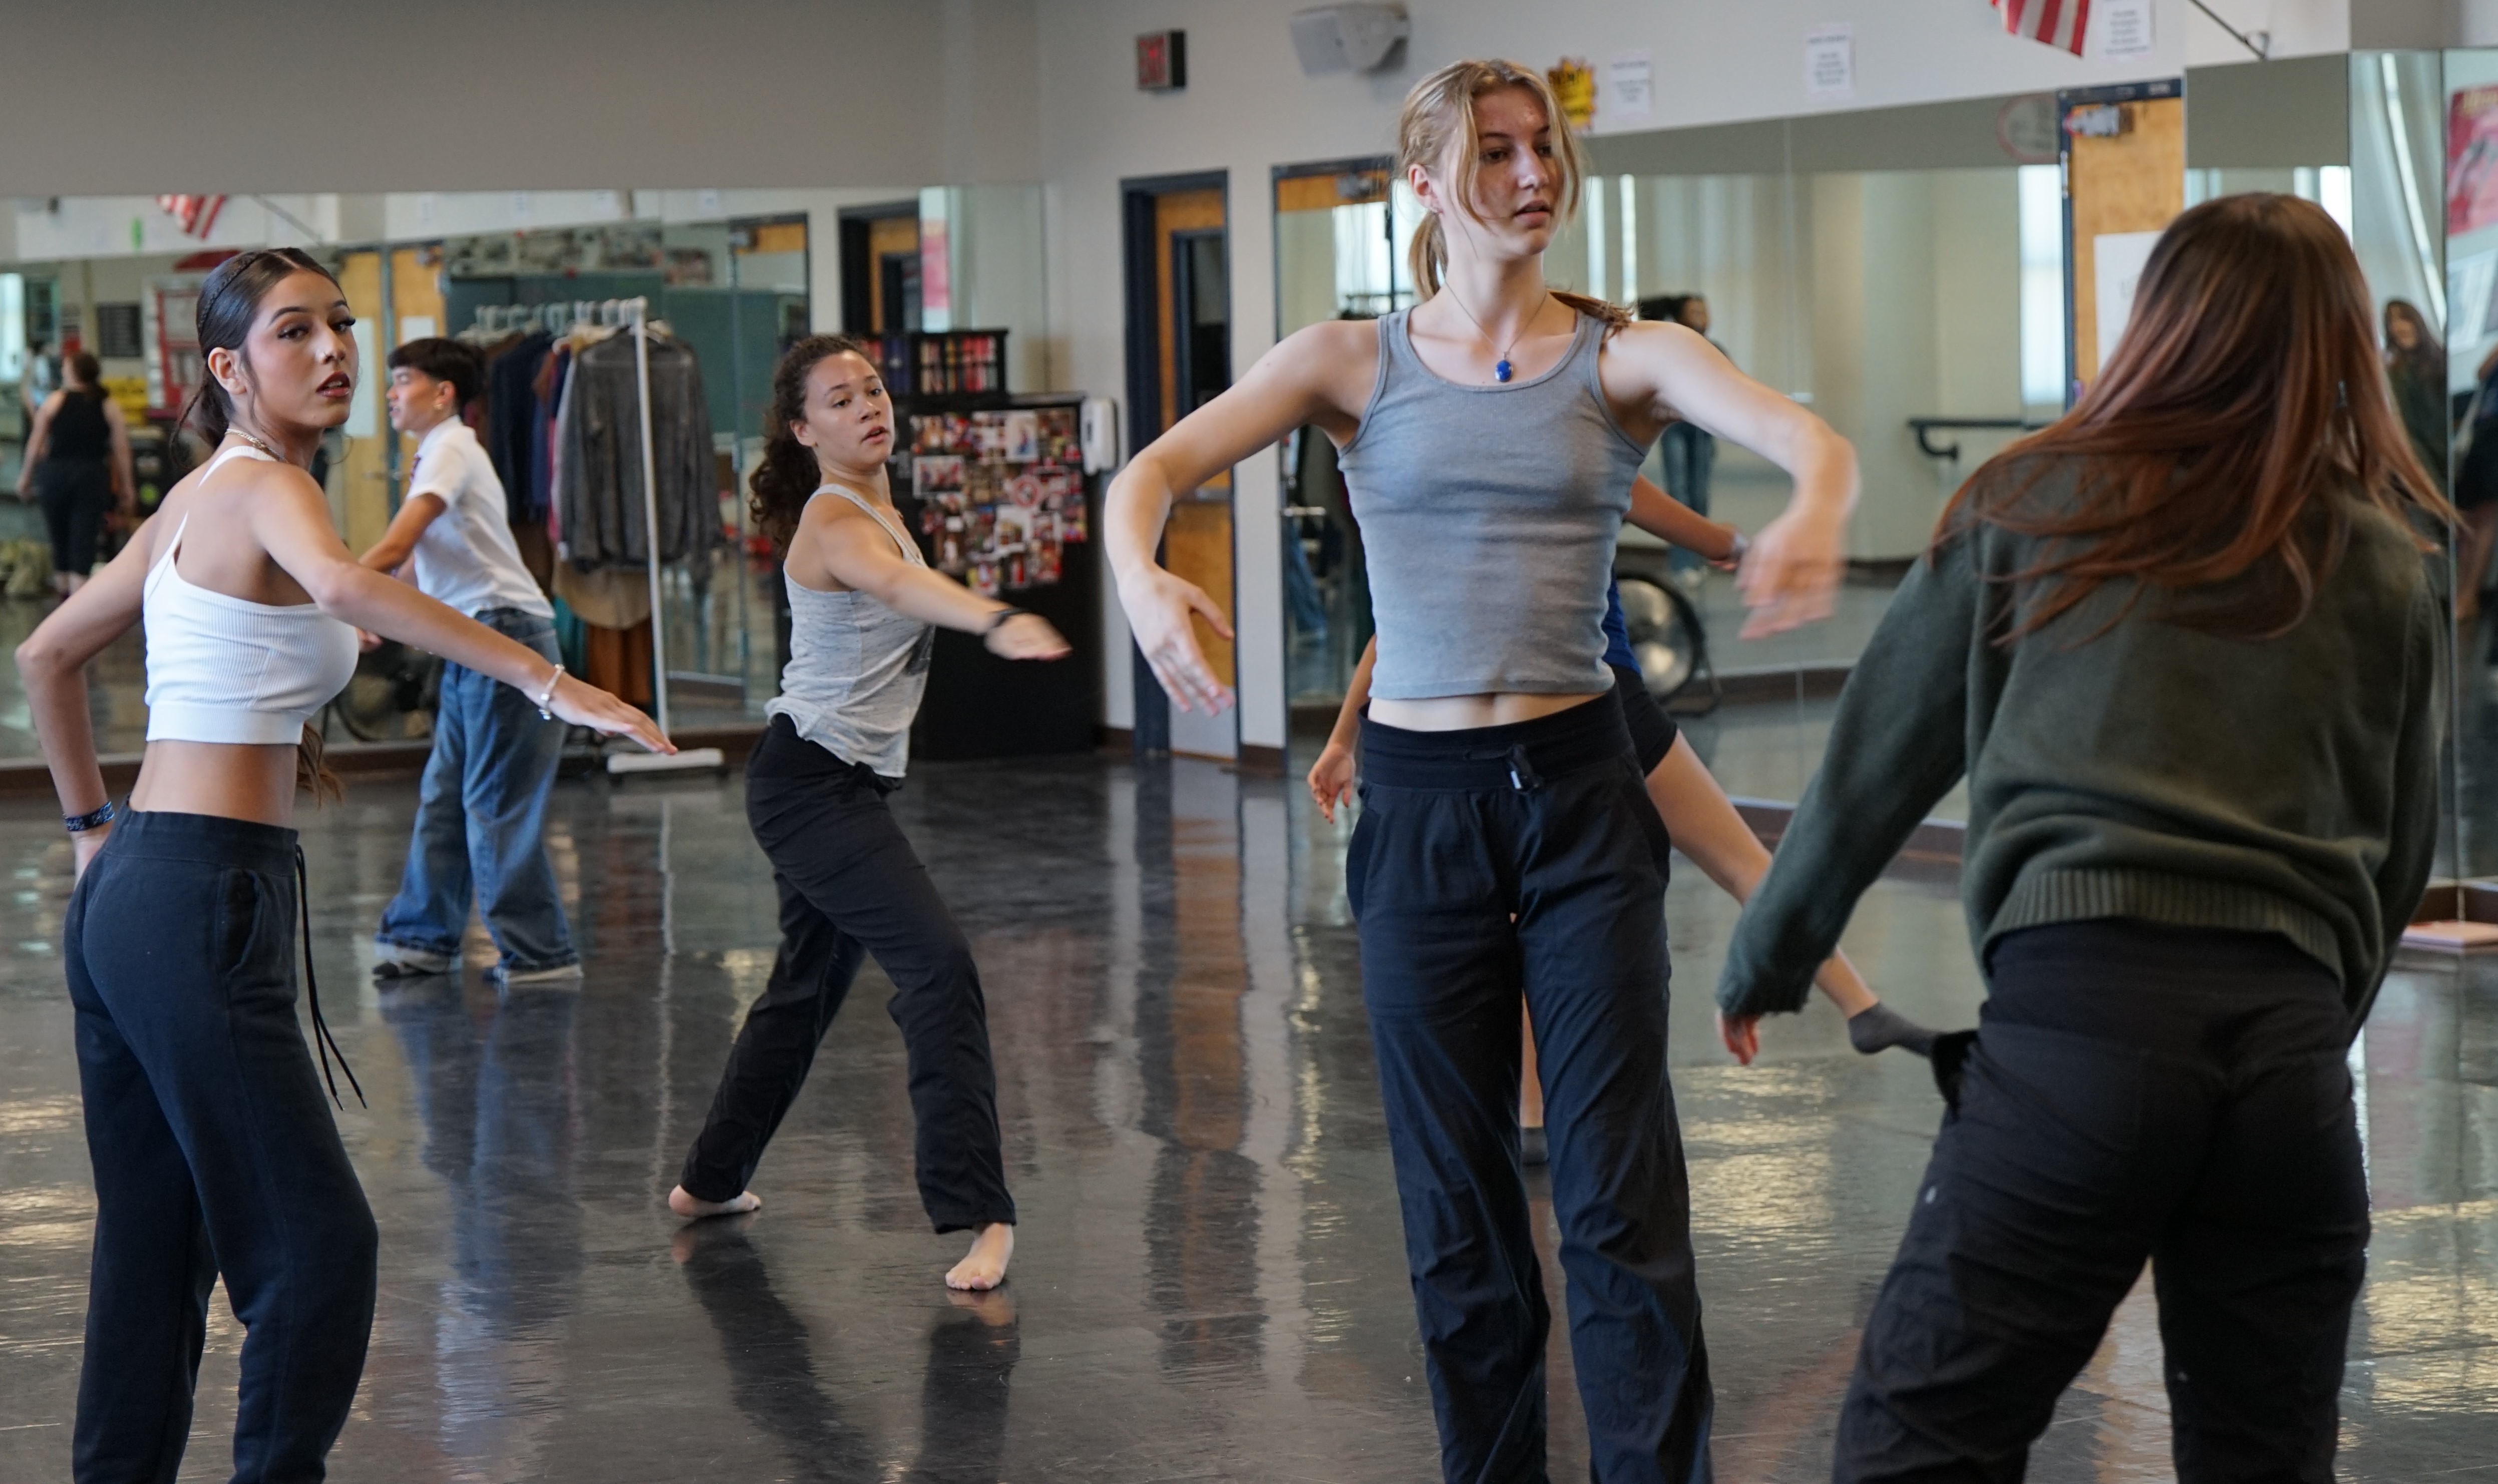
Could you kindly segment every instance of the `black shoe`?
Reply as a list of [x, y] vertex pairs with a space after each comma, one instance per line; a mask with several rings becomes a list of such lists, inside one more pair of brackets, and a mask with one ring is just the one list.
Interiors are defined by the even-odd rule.
[[1546, 1166], [1549, 1162], [1547, 1132], [1544, 1126], [1521, 1126], [1521, 1165], [1527, 1167]]

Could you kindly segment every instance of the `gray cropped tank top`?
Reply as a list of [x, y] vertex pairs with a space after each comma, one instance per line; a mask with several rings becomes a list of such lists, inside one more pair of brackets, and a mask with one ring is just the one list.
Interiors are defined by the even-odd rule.
[[[788, 716], [797, 734], [848, 762], [865, 764], [881, 776], [900, 779], [907, 770], [910, 731], [923, 694], [933, 644], [934, 628], [900, 613], [867, 594], [854, 591], [827, 592], [808, 588], [784, 575], [791, 606], [790, 659], [784, 671], [781, 694], [766, 705], [767, 716]], [[852, 500], [893, 538], [907, 562], [926, 565], [916, 543], [867, 500], [841, 486], [826, 484], [810, 499], [831, 493]]]
[[1477, 386], [1453, 384], [1425, 369], [1412, 347], [1406, 309], [1379, 319], [1376, 382], [1355, 436], [1338, 460], [1363, 541], [1378, 647], [1370, 694], [1378, 698], [1414, 699], [1491, 694], [1594, 694], [1612, 688], [1603, 626], [1617, 538], [1646, 449], [1618, 426], [1604, 400], [1597, 371], [1605, 325], [1583, 313], [1568, 352], [1550, 371], [1527, 381]]

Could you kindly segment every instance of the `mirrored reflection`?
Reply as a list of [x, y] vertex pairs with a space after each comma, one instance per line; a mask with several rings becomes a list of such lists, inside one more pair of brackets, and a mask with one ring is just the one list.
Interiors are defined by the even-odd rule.
[[448, 1267], [434, 1313], [430, 1374], [440, 1395], [434, 1408], [441, 1445], [452, 1454], [513, 1468], [538, 1456], [560, 1413], [565, 1377], [555, 1345], [575, 1307], [584, 1262], [583, 1210], [575, 1186], [574, 1130], [581, 1111], [574, 1073], [576, 992], [522, 991], [500, 1003], [443, 978], [383, 994], [380, 1014], [399, 1041], [422, 1130], [422, 1163], [443, 1182], [449, 1215]]

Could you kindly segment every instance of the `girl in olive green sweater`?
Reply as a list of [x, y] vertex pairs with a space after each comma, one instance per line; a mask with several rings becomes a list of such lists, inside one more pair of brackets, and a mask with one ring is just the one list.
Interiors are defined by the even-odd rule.
[[1837, 1434], [1839, 1481], [2012, 1476], [2148, 1259], [2157, 1274], [2179, 1479], [2329, 1479], [2345, 1340], [2363, 1268], [2368, 1202], [2345, 1053], [2426, 882], [2433, 849], [2445, 606], [2420, 533], [2450, 515], [2393, 415], [2360, 270], [2339, 229], [2317, 207], [2283, 195], [2214, 200], [2177, 218], [2151, 255], [2124, 339], [2070, 415], [1978, 471], [1953, 503], [1932, 549], [1904, 584], [1842, 694], [1826, 759], [1736, 932], [1718, 996], [1732, 1025], [1797, 1008], [1859, 896], [1955, 780], [1970, 784], [1963, 899], [1989, 987], [1980, 1032], [1865, 1337]]

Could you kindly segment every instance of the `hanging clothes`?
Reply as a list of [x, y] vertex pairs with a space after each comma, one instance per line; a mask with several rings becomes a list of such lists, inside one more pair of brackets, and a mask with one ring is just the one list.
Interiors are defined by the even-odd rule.
[[[640, 400], [634, 336], [620, 332], [579, 350], [573, 358], [560, 417], [554, 509], [564, 558], [577, 566], [644, 565], [652, 546], [645, 513]], [[691, 349], [656, 332], [649, 337], [649, 383], [660, 562], [708, 559], [721, 542], [718, 479], [708, 406], [697, 359]]]
[[545, 511], [543, 490], [531, 479], [534, 408], [533, 384], [540, 367], [556, 342], [552, 334], [537, 332], [518, 338], [488, 361], [483, 401], [487, 425], [481, 438], [505, 492], [509, 523], [514, 529], [543, 524]]

